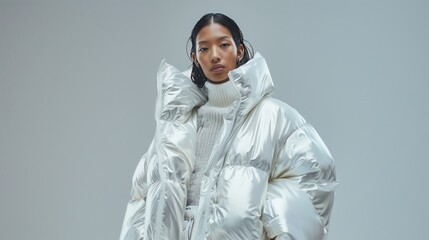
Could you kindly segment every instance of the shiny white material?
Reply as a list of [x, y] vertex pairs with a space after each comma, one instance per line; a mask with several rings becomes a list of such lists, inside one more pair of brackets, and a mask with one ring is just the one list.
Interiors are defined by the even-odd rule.
[[[228, 75], [241, 97], [231, 105], [225, 118], [219, 141], [215, 145], [202, 179], [200, 203], [196, 212], [191, 236], [191, 240], [214, 239], [248, 240], [252, 239], [259, 240], [272, 238], [281, 239], [314, 240], [326, 238], [331, 210], [333, 203], [336, 181], [334, 161], [329, 151], [315, 129], [291, 106], [270, 96], [274, 87], [266, 61], [258, 51], [254, 58], [236, 69], [230, 71]], [[207, 91], [196, 87], [189, 78], [189, 71], [181, 72], [163, 59], [158, 71], [158, 96], [156, 110], [157, 129], [153, 140], [148, 150], [141, 159], [134, 173], [130, 200], [127, 207], [121, 233], [120, 240], [141, 239], [181, 239], [184, 226], [187, 186], [195, 163], [196, 133], [196, 109], [207, 101]]]

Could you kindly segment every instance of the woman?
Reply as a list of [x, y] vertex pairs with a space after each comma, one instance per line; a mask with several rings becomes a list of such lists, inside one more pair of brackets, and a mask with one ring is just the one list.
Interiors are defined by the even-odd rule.
[[258, 51], [253, 57], [244, 43], [241, 31], [233, 20], [219, 13], [205, 15], [196, 23], [190, 38], [192, 45], [190, 57], [193, 63], [192, 70], [181, 72], [163, 60], [158, 71], [158, 96], [156, 110], [157, 129], [151, 145], [138, 164], [133, 177], [131, 199], [128, 203], [120, 239], [190, 239], [194, 240], [209, 239], [290, 239], [305, 240], [326, 239], [333, 201], [336, 182], [334, 159], [314, 128], [293, 108], [287, 104], [271, 97], [274, 87], [266, 61]]

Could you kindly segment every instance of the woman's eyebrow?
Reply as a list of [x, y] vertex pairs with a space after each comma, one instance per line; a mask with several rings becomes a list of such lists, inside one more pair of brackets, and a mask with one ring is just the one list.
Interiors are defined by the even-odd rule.
[[[230, 39], [230, 36], [225, 35], [225, 36], [220, 37], [216, 40], [219, 41], [220, 41], [224, 39]], [[205, 41], [198, 41], [198, 44], [203, 44], [209, 42], [207, 41], [203, 40]]]

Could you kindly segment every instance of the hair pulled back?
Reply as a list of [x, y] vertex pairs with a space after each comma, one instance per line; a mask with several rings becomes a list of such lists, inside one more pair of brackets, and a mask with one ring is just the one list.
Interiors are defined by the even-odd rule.
[[202, 88], [207, 80], [207, 78], [204, 74], [201, 68], [197, 67], [192, 60], [192, 53], [196, 54], [196, 38], [200, 30], [204, 27], [211, 24], [212, 22], [221, 24], [228, 29], [231, 33], [234, 42], [237, 48], [242, 44], [244, 48], [244, 54], [242, 58], [237, 62], [237, 67], [241, 66], [253, 58], [253, 48], [249, 43], [250, 50], [244, 41], [243, 35], [240, 29], [234, 20], [225, 15], [221, 13], [208, 13], [201, 17], [192, 30], [191, 35], [188, 40], [190, 40], [192, 45], [191, 48], [191, 52], [188, 54], [192, 62], [191, 80], [200, 88]]

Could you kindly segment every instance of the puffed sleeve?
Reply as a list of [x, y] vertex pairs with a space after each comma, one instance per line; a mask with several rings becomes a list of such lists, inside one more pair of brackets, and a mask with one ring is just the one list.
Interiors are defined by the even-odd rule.
[[131, 198], [128, 202], [124, 218], [120, 235], [120, 240], [132, 240], [139, 239], [142, 234], [144, 230], [145, 209], [146, 205], [146, 198], [149, 188], [147, 180], [148, 168], [148, 164], [151, 159], [155, 158], [155, 154], [153, 150], [154, 146], [154, 141], [153, 139], [147, 152], [143, 154], [134, 172], [132, 180]]
[[334, 191], [337, 184], [335, 172], [334, 160], [325, 144], [316, 131], [309, 123], [303, 121], [295, 130], [293, 130], [289, 135], [279, 146], [275, 158], [268, 190], [267, 199], [265, 203], [262, 218], [264, 228], [267, 233], [268, 237], [283, 240], [289, 239], [310, 240], [326, 239], [329, 221], [334, 198]]

